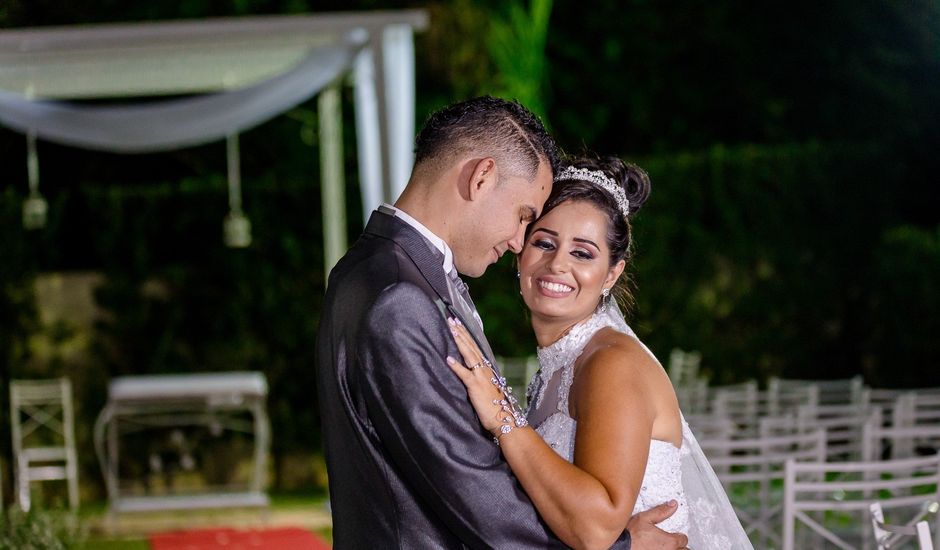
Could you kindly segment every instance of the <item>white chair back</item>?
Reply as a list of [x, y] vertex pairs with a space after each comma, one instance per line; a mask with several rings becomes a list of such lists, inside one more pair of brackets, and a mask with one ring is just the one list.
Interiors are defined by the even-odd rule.
[[684, 417], [699, 440], [726, 440], [734, 438], [737, 430], [736, 424], [726, 417], [710, 414], [687, 414], [683, 412]]
[[824, 430], [817, 430], [812, 433], [742, 439], [699, 439], [700, 444], [708, 459], [725, 488], [746, 531], [757, 548], [779, 547], [781, 543], [781, 517], [783, 498], [781, 489], [785, 465], [788, 460], [802, 460], [823, 461], [826, 454]]
[[796, 387], [815, 386], [818, 392], [818, 405], [861, 404], [865, 398], [865, 388], [863, 379], [860, 375], [852, 378], [829, 380], [815, 379], [793, 379], [771, 378], [768, 383], [768, 388], [777, 388], [777, 391], [782, 391]]
[[886, 427], [873, 415], [863, 428], [862, 446], [862, 456], [864, 460], [869, 460], [911, 458], [918, 455], [940, 453], [940, 424], [935, 425], [893, 426]]
[[893, 425], [898, 426], [931, 425], [940, 425], [940, 393], [919, 390], [902, 394], [896, 401], [893, 413]]
[[840, 462], [799, 462], [789, 459], [785, 465], [783, 550], [807, 549], [812, 544], [824, 541], [844, 550], [852, 550], [871, 544], [871, 530], [866, 527], [870, 503], [879, 502], [884, 509], [907, 509], [919, 507], [926, 499], [935, 500], [940, 499], [940, 454], [929, 457], [884, 461]]
[[69, 505], [74, 510], [78, 508], [79, 501], [78, 482], [78, 463], [74, 432], [74, 421], [71, 383], [66, 377], [52, 380], [12, 380], [10, 386], [11, 428], [13, 443], [13, 458], [16, 500], [24, 512], [31, 508], [31, 483], [38, 481], [65, 480], [67, 484]]
[[828, 460], [843, 459], [857, 460], [862, 458], [863, 427], [875, 416], [877, 422], [881, 422], [881, 409], [863, 404], [803, 406], [798, 408], [797, 415], [798, 423], [801, 427], [801, 431], [818, 428], [825, 429], [827, 434], [827, 446]]
[[870, 505], [871, 521], [876, 544], [878, 550], [888, 550], [896, 547], [896, 543], [905, 537], [914, 536], [918, 545], [918, 550], [934, 550], [934, 545], [931, 539], [928, 521], [920, 518], [929, 513], [936, 514], [938, 506], [937, 501], [929, 501], [924, 508], [925, 513], [918, 516], [906, 525], [892, 525], [885, 522], [882, 508], [880, 503], [876, 502]]

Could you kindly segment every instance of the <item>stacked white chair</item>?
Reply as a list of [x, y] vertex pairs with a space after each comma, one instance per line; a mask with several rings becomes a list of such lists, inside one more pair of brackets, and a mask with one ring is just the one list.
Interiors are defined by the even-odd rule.
[[699, 439], [702, 448], [726, 490], [742, 524], [755, 546], [759, 548], [779, 547], [781, 543], [781, 514], [783, 506], [782, 483], [785, 465], [788, 460], [805, 460], [824, 461], [826, 453], [824, 430], [817, 430], [811, 433], [737, 439]]
[[894, 425], [933, 425], [940, 424], [940, 391], [932, 390], [917, 390], [898, 395], [893, 413]]
[[910, 390], [898, 389], [873, 388], [868, 391], [871, 405], [880, 407], [884, 416], [883, 420], [887, 425], [893, 423], [894, 413], [899, 397], [910, 392]]
[[717, 418], [729, 419], [736, 425], [735, 437], [754, 437], [757, 433], [757, 423], [760, 416], [766, 412], [766, 395], [759, 391], [756, 381], [751, 380], [743, 383], [712, 388], [710, 413]]
[[687, 352], [677, 348], [671, 351], [667, 372], [676, 392], [678, 400], [683, 411], [687, 414], [701, 414], [707, 412], [709, 391], [708, 384], [708, 378], [700, 375], [701, 354], [697, 352]]
[[887, 427], [874, 416], [864, 425], [862, 442], [863, 448], [862, 456], [865, 460], [908, 458], [926, 454], [932, 454], [940, 452], [940, 423], [934, 424], [918, 424], [894, 423]]
[[874, 417], [880, 422], [882, 417], [880, 408], [870, 406], [864, 400], [857, 404], [836, 404], [798, 407], [797, 415], [798, 423], [804, 430], [812, 427], [825, 429], [827, 434], [827, 447], [828, 459], [832, 460], [841, 459], [859, 459], [862, 455], [862, 438], [864, 426]]
[[826, 549], [832, 546], [846, 550], [872, 546], [872, 532], [857, 527], [864, 524], [871, 504], [878, 502], [884, 508], [900, 512], [921, 506], [925, 500], [940, 500], [940, 454], [934, 456], [884, 461], [835, 462], [800, 462], [788, 460], [785, 467], [784, 494], [783, 550], [807, 550], [827, 542]]
[[860, 403], [866, 390], [862, 376], [856, 376], [848, 379], [824, 380], [771, 378], [768, 383], [768, 388], [775, 388], [779, 391], [785, 391], [789, 389], [810, 386], [815, 387], [818, 394], [818, 405], [835, 405], [855, 403]]
[[698, 440], [710, 440], [715, 439], [722, 440], [726, 440], [734, 438], [737, 432], [737, 427], [735, 423], [726, 417], [709, 414], [687, 414], [683, 413], [683, 415]]

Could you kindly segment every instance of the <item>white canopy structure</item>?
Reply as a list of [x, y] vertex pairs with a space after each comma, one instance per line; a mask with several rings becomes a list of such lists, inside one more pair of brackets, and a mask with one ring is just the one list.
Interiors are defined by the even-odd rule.
[[[427, 14], [422, 11], [387, 11], [285, 16], [274, 16], [0, 31], [0, 123], [27, 135], [32, 143], [36, 138], [78, 147], [124, 153], [164, 151], [225, 139], [229, 142], [230, 185], [238, 186], [237, 135], [319, 94], [321, 171], [326, 268], [330, 268], [346, 249], [339, 88], [349, 74], [354, 87], [359, 163], [364, 217], [382, 201], [394, 201], [408, 180], [413, 160], [411, 148], [414, 132], [414, 68], [413, 31], [427, 27]], [[113, 105], [70, 103], [66, 99], [147, 97], [144, 102]], [[31, 186], [38, 177], [33, 146], [30, 170]], [[181, 98], [153, 99], [165, 95], [186, 96]]]

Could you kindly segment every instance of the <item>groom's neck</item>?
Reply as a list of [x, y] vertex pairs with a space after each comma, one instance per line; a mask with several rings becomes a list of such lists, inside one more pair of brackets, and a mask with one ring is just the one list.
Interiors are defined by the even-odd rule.
[[423, 225], [429, 230], [452, 247], [451, 239], [455, 218], [459, 216], [459, 210], [455, 212], [455, 207], [449, 197], [444, 193], [441, 185], [418, 182], [412, 180], [395, 203], [395, 207], [403, 211]]

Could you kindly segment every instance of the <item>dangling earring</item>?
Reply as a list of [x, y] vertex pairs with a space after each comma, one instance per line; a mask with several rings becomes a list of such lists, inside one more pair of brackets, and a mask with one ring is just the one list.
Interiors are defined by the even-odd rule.
[[521, 272], [517, 270], [516, 276], [517, 274], [517, 280], [519, 280], [520, 282], [519, 294], [522, 295], [521, 287]]
[[521, 272], [519, 271], [517, 271], [517, 279], [521, 279]]
[[608, 308], [610, 299], [610, 288], [603, 288], [600, 309], [601, 312], [606, 312]]

